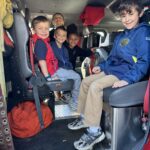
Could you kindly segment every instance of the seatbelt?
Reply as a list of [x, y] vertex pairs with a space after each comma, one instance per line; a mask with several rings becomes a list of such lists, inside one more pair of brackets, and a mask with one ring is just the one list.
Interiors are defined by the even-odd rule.
[[147, 115], [148, 115], [148, 118], [144, 118], [146, 119], [144, 120], [146, 123], [146, 128], [147, 128], [144, 136], [133, 148], [132, 150], [143, 150], [144, 145], [147, 141], [149, 135], [150, 125], [150, 95], [149, 97], [150, 91], [150, 80], [149, 78], [148, 85], [146, 91], [146, 93], [144, 99], [144, 103], [143, 107], [144, 111], [147, 110], [146, 108], [147, 108], [146, 104], [148, 104], [149, 107], [148, 107], [148, 111], [144, 112], [144, 116]]
[[44, 128], [44, 124], [42, 115], [40, 102], [38, 90], [38, 86], [41, 86], [41, 80], [36, 76], [34, 64], [33, 52], [34, 48], [34, 43], [32, 38], [30, 36], [30, 44], [29, 42], [30, 47], [29, 52], [30, 50], [30, 60], [32, 71], [32, 76], [30, 80], [30, 82], [33, 86], [33, 93], [35, 101], [37, 112], [41, 128], [42, 129]]

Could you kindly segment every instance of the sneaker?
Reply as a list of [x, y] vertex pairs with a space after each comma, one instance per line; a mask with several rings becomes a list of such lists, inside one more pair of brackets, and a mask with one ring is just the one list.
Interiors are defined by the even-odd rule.
[[82, 128], [86, 128], [87, 126], [84, 125], [83, 120], [84, 119], [78, 118], [76, 120], [71, 123], [68, 124], [68, 128], [72, 130], [77, 130]]
[[69, 102], [69, 101], [65, 96], [61, 96], [60, 98], [60, 102], [61, 101], [66, 104], [70, 103]]
[[79, 140], [74, 142], [74, 147], [79, 150], [85, 150], [92, 149], [95, 144], [101, 142], [105, 137], [105, 136], [104, 132], [100, 131], [97, 132], [99, 133], [94, 134], [96, 133], [89, 133], [87, 130], [87, 132], [83, 134]]

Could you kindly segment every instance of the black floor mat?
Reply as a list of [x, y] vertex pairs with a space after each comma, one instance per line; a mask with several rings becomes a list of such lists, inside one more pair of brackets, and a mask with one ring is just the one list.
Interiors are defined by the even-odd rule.
[[[14, 138], [14, 140], [15, 150], [74, 150], [73, 142], [76, 140], [78, 140], [82, 134], [83, 134], [85, 129], [78, 130], [74, 131], [72, 131], [67, 128], [67, 124], [74, 120], [73, 119], [70, 119], [66, 120], [60, 120], [54, 121], [54, 123], [35, 136], [31, 138], [24, 139]], [[98, 145], [95, 145], [93, 150], [96, 150], [101, 149], [101, 144], [96, 144]]]
[[42, 132], [35, 136], [31, 138], [26, 139], [22, 139], [14, 138], [14, 140], [15, 150], [63, 150], [61, 149], [68, 150], [74, 150], [73, 144], [74, 140], [80, 139], [79, 138], [84, 131], [85, 130], [72, 131], [67, 128], [67, 124], [73, 120], [68, 119], [70, 120], [62, 120], [56, 121], [50, 126], [42, 131]]

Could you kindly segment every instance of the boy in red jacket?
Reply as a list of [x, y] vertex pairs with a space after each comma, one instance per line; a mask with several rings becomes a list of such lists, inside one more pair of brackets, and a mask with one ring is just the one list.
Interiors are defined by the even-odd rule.
[[58, 69], [58, 62], [49, 43], [49, 25], [50, 27], [49, 21], [46, 17], [42, 16], [37, 16], [39, 17], [34, 18], [32, 22], [32, 25], [34, 33], [32, 37], [35, 44], [34, 45], [34, 51], [36, 58], [38, 61], [41, 71], [48, 82], [49, 81], [50, 81], [53, 76], [53, 75]]

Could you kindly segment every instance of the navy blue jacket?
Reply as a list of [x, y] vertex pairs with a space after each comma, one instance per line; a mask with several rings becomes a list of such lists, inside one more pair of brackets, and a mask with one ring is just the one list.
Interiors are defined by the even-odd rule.
[[52, 41], [51, 44], [51, 46], [54, 52], [56, 59], [57, 57], [58, 62], [58, 66], [65, 69], [73, 69], [71, 62], [69, 61], [69, 57], [67, 48], [66, 48], [63, 44], [61, 48], [58, 47], [55, 41]]
[[150, 27], [149, 25], [145, 23], [141, 23], [136, 27], [130, 30], [126, 30], [116, 37], [112, 50], [107, 60], [108, 61], [103, 62], [99, 65], [102, 71], [104, 71], [107, 75], [111, 74], [116, 76], [117, 77], [121, 80], [126, 80], [129, 84], [134, 83], [138, 81], [144, 77], [147, 74], [150, 63]]

